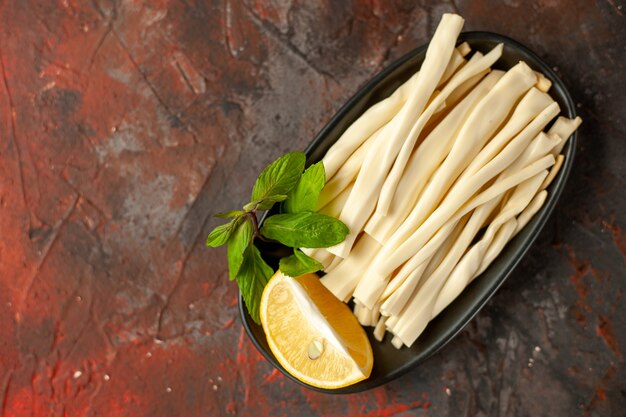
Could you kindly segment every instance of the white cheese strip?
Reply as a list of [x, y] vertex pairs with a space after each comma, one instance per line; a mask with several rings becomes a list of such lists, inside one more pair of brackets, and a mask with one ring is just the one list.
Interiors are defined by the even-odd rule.
[[418, 148], [410, 159], [405, 172], [399, 182], [397, 191], [394, 196], [388, 215], [384, 216], [377, 212], [374, 213], [365, 228], [365, 232], [369, 234], [383, 244], [405, 219], [414, 207], [423, 188], [444, 159], [452, 146], [456, 133], [473, 108], [488, 92], [503, 75], [503, 71], [492, 71], [480, 84], [450, 112], [433, 130]]
[[515, 218], [511, 218], [500, 227], [494, 237], [492, 244], [489, 248], [490, 251], [489, 256], [490, 260], [483, 266], [487, 255], [477, 251], [468, 252], [458, 264], [450, 275], [444, 286], [438, 294], [432, 313], [432, 318], [436, 317], [442, 311], [460, 294], [473, 279], [473, 275], [476, 275], [475, 271], [486, 268], [500, 252], [511, 237], [514, 232], [517, 222]]
[[494, 237], [482, 260], [478, 270], [474, 275], [475, 278], [484, 272], [484, 271], [499, 254], [513, 235], [517, 225], [517, 222], [515, 218], [511, 218], [500, 227]]
[[436, 300], [436, 295], [440, 288], [442, 280], [435, 277], [429, 277], [417, 293], [412, 297], [405, 310], [399, 318], [397, 323], [394, 328], [394, 335], [404, 344], [409, 347], [411, 346], [427, 325]]
[[443, 204], [458, 195], [469, 194], [468, 190], [474, 190], [478, 184], [484, 184], [492, 178], [501, 173], [501, 177], [508, 175], [536, 160], [545, 155], [550, 147], [559, 140], [557, 136], [549, 137], [540, 131], [559, 112], [558, 103], [553, 103], [547, 107], [536, 117], [490, 161], [482, 167], [475, 173], [462, 176], [449, 192]]
[[451, 14], [444, 14], [429, 46], [416, 83], [414, 91], [400, 111], [385, 127], [369, 150], [364, 161], [351, 194], [339, 218], [349, 228], [350, 232], [343, 242], [328, 249], [337, 256], [345, 257], [349, 254], [356, 239], [372, 213], [381, 187], [388, 172], [413, 124], [422, 112], [450, 59], [454, 45], [463, 24], [463, 20], [460, 16]]
[[317, 203], [317, 210], [321, 209], [336, 197], [352, 183], [356, 178], [360, 169], [366, 154], [374, 141], [375, 137], [381, 132], [382, 128], [377, 131], [356, 150], [337, 171], [332, 178], [326, 178], [326, 182], [319, 196]]
[[353, 153], [339, 169], [332, 178], [326, 178], [326, 183], [319, 196], [317, 206], [318, 210], [326, 205], [344, 190], [351, 183], [355, 180], [367, 152], [373, 143], [375, 138], [380, 132], [382, 128], [376, 132]]
[[[368, 108], [341, 136], [331, 148], [327, 152], [323, 159], [326, 174], [327, 178], [331, 178], [344, 163], [375, 131], [379, 129], [392, 119], [404, 104], [413, 90], [419, 74], [419, 70], [408, 80], [397, 88], [392, 95]], [[457, 48], [462, 52], [467, 50], [463, 44]], [[448, 66], [458, 65], [451, 60]], [[446, 71], [450, 71], [447, 66]]]
[[432, 313], [433, 318], [456, 298], [473, 278], [483, 265], [482, 262], [486, 253], [501, 225], [512, 219], [526, 208], [533, 199], [536, 192], [548, 172], [544, 170], [523, 182], [519, 186], [515, 188], [507, 202], [497, 215], [495, 219], [491, 222], [481, 240], [472, 246], [458, 263], [450, 274], [439, 294]]
[[[445, 102], [446, 108], [450, 109], [454, 107], [461, 99], [465, 97], [467, 93], [471, 90], [483, 79], [485, 75], [486, 75], [493, 71], [490, 68], [481, 72], [470, 78], [466, 81], [457, 87], [448, 97]], [[503, 71], [495, 70], [502, 75], [505, 73]]]
[[[448, 264], [448, 268], [446, 273], [449, 273], [465, 252], [478, 232], [483, 226], [484, 222], [497, 207], [502, 199], [502, 196], [499, 196], [478, 207], [472, 212], [470, 217], [459, 236], [455, 241], [453, 250], [456, 251], [456, 257], [447, 259], [448, 263], [453, 262], [453, 264]], [[396, 310], [390, 310], [390, 314], [399, 314], [400, 312]], [[409, 264], [411, 261], [410, 259], [405, 265]], [[431, 274], [425, 274], [426, 278]], [[386, 307], [384, 303], [382, 307]], [[444, 226], [440, 231], [446, 227]], [[450, 252], [448, 249], [446, 253]]]
[[557, 111], [551, 118], [558, 114], [559, 107], [548, 94], [544, 93], [533, 87], [524, 96], [517, 105], [508, 121], [484, 147], [465, 170], [463, 174], [474, 174], [497, 155], [508, 142], [512, 138], [526, 126], [551, 104], [556, 104], [553, 108]]
[[[495, 234], [486, 232], [486, 237], [491, 234], [495, 236], [487, 249], [483, 249], [481, 254], [481, 244], [475, 245], [457, 266], [439, 295], [434, 312], [433, 317], [443, 310], [465, 287], [472, 279], [484, 271], [499, 254], [509, 240], [523, 229], [544, 204], [548, 194], [545, 189], [556, 175], [564, 159], [563, 155], [559, 155], [549, 174], [541, 173], [535, 181], [536, 185], [540, 178], [545, 177], [538, 187], [539, 191], [526, 206], [516, 218], [511, 218], [500, 227]], [[555, 132], [569, 136], [581, 122], [560, 117], [551, 130], [549, 136], [541, 132], [517, 163], [521, 166], [534, 158], [558, 148], [564, 141]], [[526, 190], [529, 194], [535, 191], [534, 186]]]
[[504, 176], [500, 176], [494, 183], [463, 206], [454, 217], [462, 216], [469, 211], [514, 187], [526, 180], [542, 172], [553, 165], [555, 161], [553, 155], [547, 155], [517, 171]]
[[542, 190], [546, 189], [552, 182], [556, 177], [562, 166], [565, 158], [562, 154], [559, 154], [556, 159], [556, 161], [540, 188]]
[[385, 243], [394, 248], [401, 242], [407, 239], [424, 221], [437, 206], [452, 184], [508, 115], [520, 96], [526, 92], [535, 83], [535, 76], [532, 70], [524, 63], [520, 63], [505, 73], [502, 77], [472, 111], [456, 136], [450, 152], [425, 188], [415, 206], [409, 215]]
[[361, 306], [356, 315], [357, 319], [362, 326], [369, 326], [371, 323], [371, 310], [364, 306]]
[[506, 203], [502, 208], [496, 217], [489, 226], [485, 235], [489, 235], [489, 228], [493, 228], [497, 229], [500, 225], [522, 212], [528, 205], [534, 197], [547, 174], [545, 170], [519, 184], [515, 189]]
[[373, 307], [372, 311], [372, 315], [370, 320], [371, 326], [375, 326], [378, 322], [379, 318], [381, 317], [380, 310], [380, 303], [378, 303]]
[[396, 315], [400, 313], [405, 305], [413, 295], [415, 290], [420, 282], [428, 265], [428, 262], [423, 262], [422, 264], [410, 271], [406, 270], [406, 277], [398, 287], [381, 305], [381, 312], [386, 316]]
[[469, 283], [474, 273], [480, 266], [482, 252], [474, 245], [462, 258], [452, 271], [438, 295], [434, 305], [432, 314], [434, 318], [455, 299], [466, 287]]
[[324, 267], [324, 270], [331, 264], [335, 257], [335, 256], [323, 248], [301, 248], [301, 251], [307, 255], [321, 263]]
[[424, 262], [415, 269], [398, 289], [382, 304], [381, 308], [386, 315], [396, 315], [400, 317], [405, 306], [409, 302], [410, 298], [421, 291], [421, 284], [420, 280], [426, 279], [439, 269], [449, 256], [450, 251], [458, 245], [458, 240], [462, 238], [463, 234], [467, 234], [469, 230], [473, 228], [473, 225], [467, 225], [467, 215], [454, 225], [453, 232], [448, 235], [444, 242], [438, 249], [436, 253], [429, 262]]
[[537, 194], [531, 202], [517, 218], [517, 226], [514, 234], [515, 236], [519, 231], [525, 227], [535, 214], [540, 210], [544, 203], [548, 195], [547, 191], [543, 190]]
[[516, 160], [508, 167], [506, 172], [511, 172], [524, 167], [533, 162], [546, 155], [556, 146], [561, 142], [561, 138], [557, 135], [553, 134], [547, 134], [541, 131], [533, 140], [520, 156], [517, 160]]
[[354, 183], [351, 183], [336, 197], [331, 201], [324, 206], [317, 210], [319, 213], [327, 215], [333, 217], [338, 218], [352, 190]]
[[403, 343], [401, 339], [399, 337], [395, 336], [394, 335], [391, 342], [393, 346], [397, 349], [401, 349], [403, 347]]
[[[512, 174], [498, 179], [489, 187], [468, 201], [459, 208], [462, 198], [455, 197], [438, 207], [433, 213], [408, 239], [398, 246], [392, 248], [386, 245], [379, 251], [374, 261], [368, 268], [364, 277], [354, 291], [354, 297], [367, 306], [371, 306], [378, 298], [385, 286], [392, 272], [419, 251], [441, 226], [451, 219], [458, 219], [475, 208], [501, 194], [554, 164], [554, 159], [553, 155], [548, 155]], [[485, 176], [480, 176], [480, 171], [476, 177], [467, 181], [467, 189], [462, 190], [471, 193], [475, 192], [476, 185], [483, 181]]]
[[407, 81], [395, 90], [393, 94], [387, 98], [375, 104], [369, 108], [354, 122], [347, 129], [328, 151], [322, 160], [327, 178], [332, 178], [339, 169], [352, 154], [370, 137], [393, 118], [406, 101], [410, 93], [414, 87], [420, 72], [417, 72]]
[[559, 117], [555, 122], [551, 128], [549, 129], [548, 134], [555, 134], [561, 137], [564, 140], [551, 152], [555, 156], [561, 152], [567, 141], [574, 131], [579, 127], [583, 120], [579, 116], [574, 119], [569, 119], [565, 117]]
[[471, 52], [471, 48], [469, 44], [466, 42], [464, 42], [458, 46], [456, 48], [459, 53], [464, 57], [470, 53]]
[[328, 266], [324, 268], [324, 272], [327, 273], [329, 273], [333, 271], [340, 263], [344, 261], [344, 259], [336, 256], [335, 255], [332, 261]]
[[422, 264], [424, 264], [424, 269], [428, 266], [428, 262], [432, 259], [450, 234], [454, 231], [456, 224], [455, 220], [444, 225], [420, 251], [420, 252], [410, 259], [399, 269], [396, 275], [387, 285], [380, 298], [384, 300], [386, 299], [400, 287], [411, 273]]
[[345, 302], [349, 300], [355, 288], [374, 256], [380, 250], [381, 245], [373, 239], [364, 233], [359, 238], [353, 250], [348, 257], [343, 260], [337, 267], [321, 278], [322, 284], [333, 293], [336, 297]]
[[385, 324], [386, 318], [385, 316], [381, 316], [378, 320], [373, 333], [374, 336], [377, 341], [382, 342], [383, 339], [385, 335], [386, 329]]
[[[498, 204], [501, 198], [497, 198], [481, 206], [474, 211], [466, 225], [462, 228], [462, 232], [454, 241], [454, 245], [446, 249], [444, 253], [446, 257], [435, 271], [428, 271], [424, 276], [423, 280], [439, 280], [440, 282], [436, 285], [432, 291], [437, 292], [439, 287], [445, 282], [450, 272], [464, 253], [474, 237], [480, 229], [485, 219]], [[403, 315], [410, 315], [414, 312], [402, 313], [395, 310], [389, 310], [394, 314], [399, 314], [401, 319]], [[421, 319], [427, 323], [430, 318], [426, 315]], [[436, 294], [432, 294], [428, 297], [436, 296]], [[421, 287], [418, 291], [424, 291]], [[406, 337], [400, 334], [400, 338]], [[433, 281], [430, 285], [432, 290]]]
[[[398, 274], [404, 274], [399, 277], [394, 278], [386, 287], [381, 298], [385, 299], [398, 289], [399, 285], [403, 283], [402, 276], [407, 276], [414, 270], [418, 268], [425, 263], [428, 263], [431, 258], [436, 254], [440, 246], [448, 235], [453, 231], [457, 223], [457, 219], [452, 219], [442, 227], [441, 227], [432, 239], [403, 265]], [[498, 197], [493, 201], [499, 201], [499, 197]]]
[[485, 56], [475, 55], [462, 69], [458, 71], [441, 92], [424, 111], [424, 112], [416, 121], [403, 144], [383, 185], [376, 208], [376, 211], [383, 215], [387, 215], [392, 200], [401, 177], [405, 169], [410, 156], [413, 152], [417, 140], [423, 129], [434, 113], [434, 110], [444, 103], [447, 98], [455, 89], [472, 77], [488, 69], [500, 58], [503, 49], [503, 45], [499, 44]]
[[388, 316], [386, 321], [385, 324], [387, 331], [393, 333], [398, 321], [399, 317], [397, 316]]
[[463, 55], [459, 52], [458, 48], [453, 50], [451, 55], [450, 60], [441, 77], [439, 83], [440, 85], [448, 81], [452, 76], [462, 65], [466, 63]]
[[535, 73], [537, 77], [537, 81], [536, 86], [539, 90], [543, 92], [547, 92], [551, 87], [552, 86], [552, 82], [546, 77], [545, 77], [543, 73], [535, 71]]
[[[382, 286], [386, 284], [385, 280], [393, 271], [421, 249], [437, 229], [443, 225], [465, 202], [485, 184], [504, 170], [526, 149], [533, 138], [558, 112], [558, 105], [554, 103], [544, 110], [513, 139], [506, 146], [501, 152], [475, 174], [461, 177], [448, 193], [443, 201], [424, 222], [413, 233], [406, 241], [397, 243], [391, 240], [385, 244], [377, 256], [368, 272], [368, 275], [378, 274], [378, 279], [368, 279], [359, 284], [355, 290], [355, 296], [364, 304], [369, 306], [378, 296]], [[555, 162], [553, 157], [551, 163]]]
[[[559, 113], [559, 107], [557, 103], [553, 102], [538, 115], [516, 136], [501, 150], [494, 157], [482, 166], [475, 172], [469, 172], [465, 175], [461, 176], [457, 182], [449, 192], [450, 196], [458, 189], [462, 189], [470, 181], [483, 175], [487, 178], [492, 178], [500, 172], [506, 173], [515, 171], [519, 167], [523, 167], [529, 162], [538, 159], [539, 156], [545, 156], [545, 152], [535, 156], [532, 152], [536, 149], [532, 146], [536, 138], [545, 136], [541, 130]], [[477, 160], [483, 156], [483, 153], [488, 153], [492, 151], [486, 148], [479, 154], [475, 160]], [[555, 140], [559, 140], [557, 135]]]

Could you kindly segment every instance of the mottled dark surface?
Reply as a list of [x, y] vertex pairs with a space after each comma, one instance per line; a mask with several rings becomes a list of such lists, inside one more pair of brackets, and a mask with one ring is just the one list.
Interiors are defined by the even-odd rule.
[[[623, 416], [626, 409], [626, 219], [625, 169], [626, 150], [626, 5], [618, 0], [598, 1], [545, 0], [540, 2], [502, 1], [413, 2], [409, 1], [199, 1], [16, 0], [0, 2], [0, 378], [0, 416], [381, 416]], [[494, 30], [523, 42], [556, 67], [573, 94], [583, 120], [575, 169], [553, 218], [529, 254], [487, 306], [456, 339], [420, 368], [386, 386], [359, 395], [331, 396], [309, 391], [285, 379], [260, 357], [243, 332], [237, 313], [236, 287], [227, 281], [225, 251], [204, 248], [205, 235], [217, 222], [209, 214], [238, 206], [247, 198], [254, 177], [266, 163], [285, 151], [302, 149], [342, 103], [385, 64], [427, 41], [443, 12], [456, 10], [466, 18], [466, 30]]]

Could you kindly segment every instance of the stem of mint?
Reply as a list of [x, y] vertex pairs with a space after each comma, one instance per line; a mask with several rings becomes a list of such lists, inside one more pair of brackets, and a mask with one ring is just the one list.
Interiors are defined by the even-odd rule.
[[256, 208], [252, 210], [245, 213], [251, 218], [254, 230], [254, 237], [266, 242], [271, 242], [271, 241], [264, 237], [260, 232], [259, 224], [257, 216], [257, 210]]

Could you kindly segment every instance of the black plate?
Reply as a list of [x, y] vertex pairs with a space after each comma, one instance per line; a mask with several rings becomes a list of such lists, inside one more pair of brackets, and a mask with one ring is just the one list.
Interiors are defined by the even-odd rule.
[[[390, 342], [391, 338], [388, 333], [382, 344], [373, 338], [371, 326], [366, 328], [374, 353], [374, 366], [371, 376], [366, 380], [342, 389], [328, 390], [312, 387], [297, 380], [284, 370], [271, 353], [261, 326], [255, 324], [247, 313], [241, 297], [239, 303], [242, 320], [246, 330], [255, 345], [268, 361], [290, 378], [306, 387], [319, 391], [331, 393], [352, 393], [367, 390], [388, 382], [413, 369], [449, 342], [475, 315], [496, 291], [519, 262], [537, 237], [553, 210], [572, 167], [577, 134], [573, 133], [563, 150], [565, 161], [558, 175], [549, 188], [549, 196], [541, 209], [521, 232], [511, 241], [483, 274], [476, 279], [440, 314], [432, 321], [411, 348], [395, 349]], [[379, 73], [353, 96], [336, 114], [306, 149], [309, 164], [317, 162], [348, 127], [369, 107], [388, 96], [418, 70], [424, 58], [427, 44], [407, 54]], [[561, 107], [561, 114], [570, 118], [576, 117], [574, 103], [562, 82], [550, 67], [528, 48], [509, 38], [498, 34], [486, 32], [466, 32], [459, 35], [459, 43], [467, 41], [472, 49], [486, 53], [499, 43], [504, 43], [503, 55], [493, 67], [500, 69], [509, 69], [521, 60], [550, 79], [553, 84], [549, 92]]]

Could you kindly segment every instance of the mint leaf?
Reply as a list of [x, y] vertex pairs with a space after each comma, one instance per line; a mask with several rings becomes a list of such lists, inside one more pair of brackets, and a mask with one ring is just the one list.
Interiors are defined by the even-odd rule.
[[230, 222], [219, 226], [218, 226], [211, 231], [207, 238], [206, 245], [210, 247], [218, 247], [226, 244], [229, 239], [236, 228], [238, 222], [236, 218]]
[[245, 214], [245, 212], [240, 210], [234, 210], [236, 211], [232, 211], [217, 213], [213, 216], [220, 218], [228, 218], [237, 217], [241, 215]]
[[259, 307], [262, 294], [266, 284], [273, 274], [273, 271], [262, 258], [260, 253], [254, 244], [250, 243], [243, 254], [243, 262], [237, 275], [236, 280], [248, 311], [252, 319], [258, 324], [260, 324]]
[[306, 158], [304, 152], [291, 152], [282, 156], [266, 167], [256, 180], [252, 193], [251, 201], [256, 202], [261, 202], [279, 195], [286, 195], [295, 187], [303, 172]]
[[277, 202], [283, 201], [287, 199], [287, 195], [281, 194], [277, 195], [270, 196], [264, 199], [265, 200], [251, 202], [245, 205], [244, 208], [245, 211], [260, 210], [268, 210]]
[[287, 257], [282, 258], [279, 263], [279, 269], [285, 274], [292, 277], [297, 277], [308, 273], [312, 273], [323, 269], [323, 265], [313, 258], [307, 255], [298, 249], [294, 249], [294, 254]]
[[247, 247], [251, 245], [253, 239], [254, 227], [250, 218], [246, 216], [241, 218], [243, 221], [236, 228], [228, 240], [228, 257], [229, 277], [231, 281], [237, 276], [242, 264], [244, 257], [244, 253]]
[[317, 213], [311, 212], [303, 212], [301, 213], [278, 214], [269, 217], [265, 220], [260, 232], [264, 237], [275, 240], [287, 246], [297, 248], [301, 247], [312, 248], [330, 247], [343, 241], [349, 232], [348, 227], [340, 221], [332, 217]]
[[283, 205], [284, 210], [289, 213], [296, 213], [306, 211], [314, 211], [316, 207], [317, 201], [320, 193], [325, 184], [325, 170], [321, 161], [306, 169], [297, 184], [288, 195], [287, 199]]

